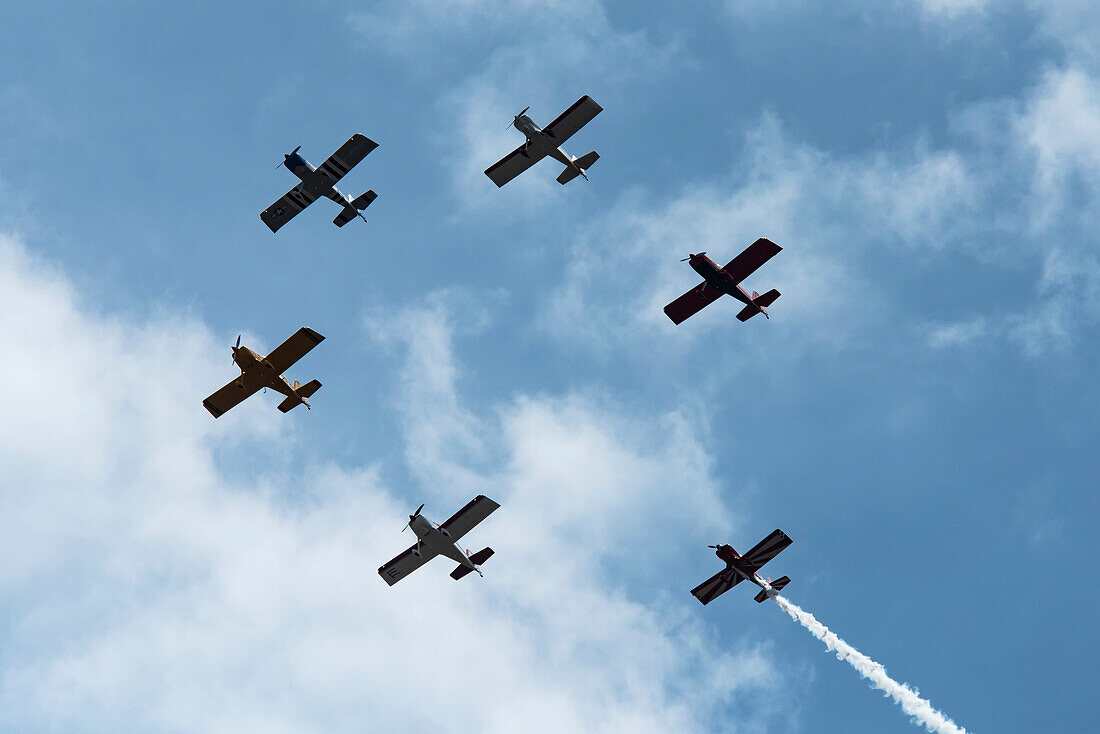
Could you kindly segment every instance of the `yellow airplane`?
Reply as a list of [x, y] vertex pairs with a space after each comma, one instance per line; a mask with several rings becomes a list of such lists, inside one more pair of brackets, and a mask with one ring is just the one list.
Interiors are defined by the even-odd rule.
[[241, 375], [202, 401], [203, 405], [216, 418], [262, 389], [270, 388], [288, 397], [277, 406], [284, 413], [301, 404], [310, 409], [309, 399], [322, 385], [316, 378], [303, 386], [295, 380], [292, 384], [281, 374], [321, 342], [325, 337], [307, 327], [302, 327], [264, 358], [249, 348], [240, 346], [241, 336], [237, 338], [236, 345], [232, 347], [232, 359], [241, 370]]

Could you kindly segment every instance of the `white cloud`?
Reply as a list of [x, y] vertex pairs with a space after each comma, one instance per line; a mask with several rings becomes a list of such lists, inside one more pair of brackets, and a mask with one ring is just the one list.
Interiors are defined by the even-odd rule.
[[568, 30], [582, 35], [606, 28], [607, 18], [602, 3], [597, 0], [381, 0], [365, 10], [359, 9], [352, 12], [354, 27], [370, 42], [381, 45], [387, 52], [401, 56], [415, 56], [422, 62], [429, 62], [422, 56], [427, 51], [439, 53], [440, 46], [473, 40], [482, 44], [486, 39], [522, 41], [536, 34], [540, 28], [558, 33]]
[[[429, 566], [391, 590], [374, 570], [409, 541], [398, 531], [417, 500], [394, 496], [371, 465], [351, 470], [295, 454], [295, 424], [325, 419], [321, 403], [312, 413], [280, 415], [260, 396], [214, 422], [201, 408], [200, 398], [230, 372], [223, 341], [194, 319], [168, 316], [135, 323], [93, 312], [60, 274], [50, 271], [9, 238], [0, 241], [0, 321], [10, 338], [0, 363], [11, 385], [0, 430], [0, 458], [8, 480], [0, 486], [0, 597], [5, 608], [4, 667], [0, 679], [0, 729], [12, 731], [333, 732], [386, 731], [697, 731], [708, 727], [728, 704], [778, 685], [778, 673], [751, 641], [722, 654], [686, 593], [688, 581], [657, 595], [608, 570], [658, 565], [669, 544], [697, 543], [696, 532], [727, 525], [705, 453], [685, 420], [673, 414], [647, 426], [596, 399], [516, 397], [489, 415], [465, 410], [454, 384], [455, 368], [446, 321], [433, 324], [439, 309], [395, 314], [428, 341], [381, 334], [405, 354], [405, 385], [428, 385], [423, 394], [408, 389], [397, 398], [412, 440], [425, 440], [426, 478], [464, 460], [439, 447], [472, 429], [475, 443], [500, 440], [504, 463], [479, 481], [504, 506], [468, 539], [497, 549], [484, 578], [452, 583], [443, 567]], [[259, 476], [239, 473], [214, 457], [232, 456], [235, 448], [276, 462]], [[439, 517], [467, 498], [468, 488], [436, 486], [425, 509]], [[738, 730], [752, 730], [767, 719], [738, 722]], [[658, 542], [646, 542], [655, 523], [664, 528]], [[443, 429], [433, 434], [420, 424], [438, 419]]]
[[978, 316], [968, 320], [936, 326], [930, 329], [928, 336], [928, 342], [931, 347], [939, 349], [969, 345], [985, 336], [990, 332], [986, 317]]
[[935, 17], [944, 17], [952, 19], [965, 14], [969, 14], [984, 10], [990, 4], [990, 0], [917, 0], [918, 6], [926, 13]]
[[[528, 105], [535, 121], [544, 126], [585, 93], [608, 105], [606, 94], [622, 94], [623, 89], [638, 83], [651, 83], [675, 68], [678, 45], [654, 43], [644, 31], [623, 30], [612, 25], [601, 0], [500, 1], [480, 2], [461, 0], [404, 2], [399, 0], [354, 13], [355, 25], [369, 40], [395, 56], [415, 60], [414, 70], [443, 63], [467, 69], [437, 101], [438, 118], [448, 123], [433, 131], [435, 144], [450, 170], [456, 199], [462, 209], [490, 209], [496, 219], [524, 216], [532, 210], [559, 204], [567, 189], [554, 181], [561, 166], [547, 159], [530, 175], [521, 176], [499, 191], [482, 171], [524, 142], [520, 133], [508, 126], [515, 114]], [[603, 124], [598, 119], [567, 144], [566, 149], [575, 157], [599, 148], [597, 132]], [[462, 54], [447, 53], [451, 46], [463, 46]]]
[[690, 328], [673, 329], [661, 309], [699, 280], [679, 259], [691, 252], [705, 251], [722, 264], [762, 235], [787, 248], [747, 281], [746, 286], [763, 292], [776, 286], [783, 294], [773, 310], [777, 317], [767, 325], [787, 347], [793, 341], [833, 349], [857, 321], [878, 319], [885, 305], [873, 282], [863, 277], [862, 260], [892, 246], [922, 251], [940, 249], [958, 239], [974, 209], [980, 188], [962, 158], [952, 151], [929, 151], [922, 143], [899, 155], [874, 154], [855, 158], [838, 158], [792, 140], [772, 117], [766, 117], [746, 137], [742, 158], [728, 179], [687, 189], [667, 205], [636, 193], [626, 197], [574, 243], [565, 281], [554, 295], [543, 316], [543, 326], [565, 338], [587, 337], [591, 344], [615, 348], [631, 343], [650, 350], [651, 338], [669, 339], [671, 334], [698, 334], [709, 328], [728, 328], [735, 310], [713, 307], [694, 317]]
[[[1031, 93], [1025, 109], [1016, 122], [1016, 132], [1021, 142], [1035, 157], [1034, 190], [1037, 226], [1050, 227], [1053, 217], [1071, 215], [1066, 206], [1074, 206], [1073, 187], [1084, 187], [1094, 202], [1100, 200], [1100, 82], [1080, 69], [1073, 67], [1048, 73], [1040, 85]], [[1085, 215], [1095, 220], [1095, 215], [1089, 210]]]
[[915, 10], [927, 19], [939, 21], [943, 20], [956, 21], [965, 18], [980, 16], [996, 0], [879, 0], [869, 3], [864, 0], [836, 3], [827, 3], [822, 0], [773, 0], [769, 3], [756, 0], [726, 0], [724, 6], [728, 12], [740, 20], [766, 14], [803, 12], [807, 7], [816, 5], [848, 13], [863, 9], [864, 15], [887, 14], [891, 17], [896, 17], [897, 13]]
[[[644, 33], [616, 31], [605, 20], [578, 33], [557, 26], [543, 27], [529, 35], [521, 45], [506, 46], [493, 52], [483, 68], [441, 98], [441, 117], [455, 121], [437, 140], [452, 168], [456, 198], [466, 208], [488, 208], [496, 212], [528, 213], [534, 208], [560, 204], [568, 189], [555, 181], [561, 165], [547, 159], [528, 175], [520, 176], [499, 190], [482, 171], [523, 142], [522, 134], [507, 126], [524, 107], [532, 107], [528, 113], [539, 125], [546, 125], [583, 94], [591, 94], [599, 103], [611, 104], [601, 93], [617, 93], [640, 80], [649, 82], [666, 74], [675, 64], [676, 47], [654, 45]], [[565, 145], [567, 152], [578, 157], [599, 146], [599, 139], [607, 140], [608, 123], [598, 117]]]
[[1072, 347], [1082, 329], [1093, 326], [1100, 321], [1100, 260], [1094, 255], [1057, 248], [1049, 253], [1045, 260], [1034, 306], [1008, 320], [1009, 332], [1030, 356], [1041, 357], [1053, 351], [1060, 351]]

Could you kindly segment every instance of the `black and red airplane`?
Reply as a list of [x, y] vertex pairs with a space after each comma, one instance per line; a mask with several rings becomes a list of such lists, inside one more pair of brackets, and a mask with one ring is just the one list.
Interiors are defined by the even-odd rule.
[[706, 256], [705, 252], [690, 255], [685, 259], [705, 281], [664, 307], [664, 311], [675, 324], [679, 324], [725, 294], [731, 296], [747, 305], [737, 314], [737, 319], [743, 322], [761, 312], [768, 318], [766, 307], [773, 303], [781, 294], [778, 290], [773, 289], [761, 295], [754, 291], [751, 296], [739, 285], [742, 281], [780, 251], [781, 247], [766, 238], [760, 238], [722, 268]]
[[693, 589], [691, 593], [705, 605], [742, 581], [747, 580], [761, 587], [761, 591], [755, 596], [755, 601], [761, 603], [774, 593], [783, 589], [791, 581], [786, 575], [775, 581], [760, 576], [759, 569], [793, 542], [782, 530], [777, 529], [742, 556], [730, 544], [708, 546], [716, 550], [716, 555], [727, 564], [724, 569]]

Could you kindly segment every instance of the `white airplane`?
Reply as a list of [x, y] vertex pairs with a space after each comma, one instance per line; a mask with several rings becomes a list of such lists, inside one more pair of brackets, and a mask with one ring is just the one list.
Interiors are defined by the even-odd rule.
[[526, 136], [524, 144], [486, 170], [486, 174], [499, 188], [548, 155], [565, 165], [565, 169], [556, 180], [563, 185], [580, 175], [587, 180], [586, 170], [600, 157], [595, 150], [579, 158], [572, 157], [560, 147], [564, 142], [603, 110], [591, 97], [585, 95], [544, 128], [540, 129], [526, 113], [530, 106], [514, 117], [512, 125]]
[[457, 541], [499, 507], [499, 504], [483, 495], [479, 495], [442, 524], [433, 523], [421, 514], [423, 504], [410, 516], [407, 526], [412, 528], [418, 541], [407, 550], [378, 569], [379, 574], [390, 587], [438, 555], [446, 556], [459, 564], [449, 575], [457, 581], [472, 572], [483, 575], [479, 566], [495, 553], [489, 546], [473, 554], [457, 545]]
[[315, 169], [299, 152], [301, 145], [285, 156], [282, 164], [300, 179], [300, 183], [261, 213], [261, 219], [273, 233], [321, 196], [329, 198], [344, 207], [333, 221], [337, 227], [342, 227], [357, 216], [366, 221], [362, 211], [378, 196], [372, 189], [353, 200], [337, 189], [335, 184], [372, 151], [379, 145], [362, 134], [356, 133], [322, 164]]

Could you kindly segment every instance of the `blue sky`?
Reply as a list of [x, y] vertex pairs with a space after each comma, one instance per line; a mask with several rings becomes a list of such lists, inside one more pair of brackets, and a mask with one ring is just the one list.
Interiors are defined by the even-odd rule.
[[[0, 731], [282, 732], [421, 731], [911, 731], [914, 725], [781, 613], [739, 589], [704, 609], [687, 592], [717, 568], [708, 543], [747, 547], [778, 526], [796, 541], [769, 571], [792, 576], [789, 597], [972, 732], [1092, 732], [1098, 715], [1095, 554], [1100, 296], [1100, 60], [1093, 49], [1100, 21], [1087, 1], [939, 0], [650, 3], [404, 0], [357, 4], [332, 0], [275, 8], [268, 4], [44, 3], [6, 7], [0, 78], [0, 321], [10, 336], [0, 363], [14, 388], [1, 426]], [[503, 506], [469, 541], [498, 549], [483, 578], [454, 584], [435, 566], [389, 590], [374, 572], [408, 540], [397, 531], [417, 504], [438, 521], [481, 491]], [[237, 335], [264, 351], [304, 324], [329, 337], [289, 375], [324, 382], [311, 410], [280, 415], [267, 394], [213, 422], [199, 402], [234, 374], [227, 349]], [[294, 182], [276, 163], [295, 146], [316, 165], [357, 130], [382, 144], [340, 184], [347, 193], [379, 192], [365, 223], [333, 228], [334, 205], [320, 201], [273, 237], [257, 216]], [[782, 291], [770, 321], [736, 322], [733, 304], [721, 302], [676, 328], [659, 309], [697, 281], [679, 258], [702, 249], [723, 263], [761, 235], [785, 247], [747, 286]], [[507, 124], [522, 107], [544, 124], [584, 93], [606, 108], [566, 149], [601, 152], [588, 183], [555, 184], [556, 164], [543, 163], [499, 191], [481, 171], [521, 142]]]

